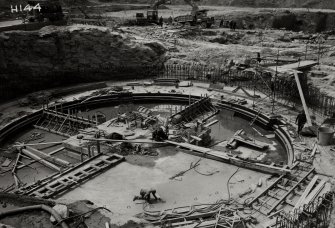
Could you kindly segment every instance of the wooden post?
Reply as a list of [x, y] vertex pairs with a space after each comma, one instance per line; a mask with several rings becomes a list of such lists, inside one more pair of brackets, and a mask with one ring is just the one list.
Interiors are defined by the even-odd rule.
[[80, 155], [81, 162], [85, 161], [84, 160], [83, 152], [81, 152]]
[[100, 154], [101, 153], [100, 142], [101, 141], [97, 140], [97, 153]]
[[191, 94], [189, 92], [189, 107], [191, 104]]
[[13, 173], [17, 172], [16, 171], [17, 165], [20, 159], [21, 155], [21, 151], [19, 149], [19, 152], [17, 156], [17, 158], [13, 167], [12, 172]]
[[[319, 35], [319, 39], [318, 50], [318, 55], [317, 59], [318, 65], [320, 64], [320, 52], [321, 40]], [[320, 67], [321, 66], [319, 66], [319, 67]]]
[[91, 158], [91, 149], [89, 143], [87, 147], [88, 151], [88, 157]]
[[13, 177], [15, 184], [16, 188], [19, 188], [19, 181], [16, 175], [16, 173], [17, 165], [20, 159], [21, 155], [21, 151], [20, 150], [17, 156], [17, 158], [13, 167], [12, 172]]

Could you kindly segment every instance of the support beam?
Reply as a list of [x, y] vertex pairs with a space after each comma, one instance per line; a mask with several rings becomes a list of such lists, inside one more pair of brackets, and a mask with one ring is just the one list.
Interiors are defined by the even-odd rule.
[[301, 204], [303, 204], [301, 205], [307, 204], [313, 201], [321, 191], [324, 187], [326, 183], [326, 182], [323, 178], [320, 182], [313, 190], [304, 200]]
[[61, 147], [49, 153], [50, 156], [55, 154], [65, 149], [64, 147]]
[[297, 209], [301, 206], [302, 206], [304, 201], [314, 186], [319, 177], [318, 176], [317, 174], [311, 181], [308, 185], [306, 189], [305, 190], [302, 195], [297, 202], [293, 210]]
[[21, 152], [30, 157], [40, 163], [46, 166], [51, 169], [55, 170], [55, 171], [59, 172], [62, 170], [57, 166], [56, 166], [49, 162], [34, 154], [28, 150], [26, 149], [22, 149]]
[[307, 120], [307, 122], [308, 126], [312, 126], [312, 123], [309, 112], [305, 99], [302, 88], [300, 82], [298, 74], [297, 70], [296, 72], [295, 70], [294, 75], [295, 79], [299, 92], [302, 104], [303, 104], [303, 106]]
[[167, 142], [163, 142], [151, 141], [146, 141], [130, 140], [120, 140], [104, 139], [99, 138], [101, 139], [90, 138], [92, 139], [88, 138], [84, 138], [81, 140], [94, 141], [111, 142], [123, 142], [136, 143], [140, 143], [157, 144], [168, 144]]
[[68, 114], [62, 123], [57, 131], [60, 132], [61, 132], [62, 129], [64, 124], [68, 118], [69, 116]]
[[64, 167], [68, 167], [71, 163], [67, 161], [63, 160], [59, 158], [52, 157], [51, 155], [47, 154], [32, 147], [28, 146], [26, 146], [26, 149], [32, 153], [33, 153], [38, 156], [50, 162]]
[[34, 146], [45, 145], [49, 145], [56, 144], [54, 145], [58, 144], [62, 144], [62, 142], [60, 141], [58, 142], [45, 142], [41, 143], [25, 144], [17, 144], [12, 146], [16, 147], [29, 146]]

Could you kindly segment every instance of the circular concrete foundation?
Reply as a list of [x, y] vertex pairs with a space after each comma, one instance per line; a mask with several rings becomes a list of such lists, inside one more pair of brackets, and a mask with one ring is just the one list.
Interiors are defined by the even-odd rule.
[[[269, 173], [274, 172], [268, 168], [271, 159], [264, 164], [251, 162], [247, 159], [240, 158], [231, 162], [224, 161], [209, 155], [204, 158], [190, 154], [188, 150], [182, 149], [177, 149], [173, 146], [166, 146], [155, 149], [160, 153], [156, 158], [133, 155], [127, 156], [126, 161], [75, 188], [58, 196], [66, 200], [75, 200], [88, 199], [98, 205], [104, 205], [113, 211], [131, 216], [143, 211], [143, 205], [132, 202], [132, 196], [137, 194], [140, 188], [154, 186], [160, 195], [167, 202], [156, 204], [151, 210], [160, 210], [198, 203], [213, 202], [228, 197], [226, 182], [231, 174], [237, 170], [237, 166], [248, 168], [238, 171], [231, 187], [232, 196], [236, 196], [249, 188], [250, 184], [259, 182], [260, 178], [267, 178]], [[160, 104], [172, 104], [188, 106], [190, 100], [198, 100], [202, 97], [179, 94], [147, 93], [129, 93], [95, 97], [85, 100], [77, 100], [47, 107], [58, 112], [68, 113], [77, 110], [97, 110], [101, 111], [105, 107], [114, 107], [129, 103], [138, 104], [149, 104], [153, 106]], [[283, 163], [290, 166], [293, 162], [293, 151], [288, 132], [282, 127], [283, 123], [279, 120], [265, 115], [242, 105], [212, 99], [212, 103], [221, 110], [223, 117], [217, 118], [223, 122], [222, 126], [230, 124], [225, 112], [232, 113], [235, 119], [244, 123], [244, 127], [257, 128], [259, 132], [267, 133], [269, 131], [275, 133], [275, 139], [281, 146], [286, 159]], [[0, 130], [0, 143], [4, 144], [12, 139], [16, 140], [18, 134], [22, 134], [41, 118], [43, 109], [23, 117], [9, 124]], [[37, 163], [31, 166], [37, 171], [32, 173], [31, 167], [19, 171], [19, 176], [23, 173], [30, 173], [24, 177], [24, 182], [34, 182], [47, 176], [54, 175], [52, 171]], [[195, 163], [200, 160], [201, 165], [196, 170], [189, 172], [183, 177], [175, 179], [170, 179], [175, 174], [188, 168], [191, 163]], [[224, 130], [220, 129], [221, 125], [212, 129], [213, 134], [218, 136], [217, 141], [221, 139], [221, 135]], [[75, 164], [81, 161], [64, 153], [61, 158], [67, 160], [72, 159]], [[47, 136], [45, 140], [50, 141], [65, 140], [61, 135], [56, 138]], [[279, 169], [284, 165], [270, 164]], [[51, 151], [58, 148], [52, 147], [44, 150]], [[255, 118], [253, 127], [248, 124]], [[11, 179], [11, 176], [6, 176], [1, 179]], [[219, 150], [219, 146], [213, 148]]]

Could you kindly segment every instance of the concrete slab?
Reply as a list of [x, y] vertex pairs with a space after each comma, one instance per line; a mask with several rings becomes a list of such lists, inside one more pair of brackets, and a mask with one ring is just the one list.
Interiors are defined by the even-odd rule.
[[[143, 205], [141, 201], [132, 202], [133, 195], [138, 195], [141, 188], [148, 188], [152, 187], [156, 188], [158, 193], [166, 202], [150, 205], [150, 210], [160, 210], [188, 205], [214, 202], [219, 199], [225, 199], [228, 197], [227, 186], [227, 182], [230, 176], [236, 171], [237, 167], [206, 159], [202, 159], [199, 166], [196, 168], [198, 172], [208, 174], [208, 173], [217, 172], [211, 176], [205, 176], [200, 174], [193, 170], [188, 172], [177, 180], [170, 180], [169, 178], [180, 172], [189, 169], [191, 161], [194, 163], [200, 159], [195, 156], [182, 153], [177, 153], [166, 156], [173, 149], [169, 147], [165, 149], [160, 149], [161, 155], [155, 160], [153, 165], [132, 164], [125, 162], [114, 168], [82, 185], [82, 186], [68, 193], [61, 197], [62, 199], [77, 200], [85, 198], [92, 201], [98, 205], [105, 206], [110, 209], [115, 213], [133, 215], [143, 212]], [[232, 178], [230, 186], [230, 191], [235, 197], [242, 192], [252, 184], [258, 182], [259, 178], [265, 175], [248, 170], [240, 169], [237, 174], [237, 179]]]

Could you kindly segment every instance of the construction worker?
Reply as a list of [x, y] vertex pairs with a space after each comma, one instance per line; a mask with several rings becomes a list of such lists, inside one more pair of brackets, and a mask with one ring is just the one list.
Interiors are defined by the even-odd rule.
[[162, 28], [163, 26], [163, 20], [162, 15], [159, 20], [159, 24]]
[[168, 23], [171, 24], [173, 23], [173, 19], [171, 15], [168, 19]]
[[257, 52], [257, 61], [260, 63], [262, 61], [260, 52]]
[[233, 31], [235, 31], [237, 26], [237, 22], [235, 21], [233, 21]]
[[156, 201], [160, 199], [160, 198], [156, 196], [156, 190], [152, 188], [148, 190], [146, 189], [141, 189], [140, 192], [140, 196], [134, 196], [133, 201], [138, 200], [145, 200], [149, 203], [151, 203], [150, 195], [152, 194]]
[[301, 111], [297, 116], [295, 123], [298, 125], [298, 129], [297, 131], [299, 135], [304, 126], [307, 121], [307, 119], [304, 111]]
[[229, 27], [232, 31], [233, 29], [233, 21], [229, 21]]
[[220, 25], [219, 26], [220, 28], [224, 27], [224, 20], [223, 17], [220, 21]]

